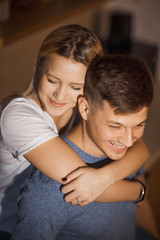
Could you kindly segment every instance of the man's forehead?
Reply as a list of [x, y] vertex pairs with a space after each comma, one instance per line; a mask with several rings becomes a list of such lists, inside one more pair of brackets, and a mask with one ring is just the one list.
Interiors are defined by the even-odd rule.
[[[149, 109], [145, 107], [140, 110], [136, 112], [132, 113], [124, 114], [113, 114], [115, 113], [108, 115], [110, 116], [106, 116], [106, 121], [114, 123], [114, 124], [128, 127], [132, 127], [145, 123], [147, 120], [148, 110]], [[108, 117], [108, 121], [107, 119]]]
[[123, 103], [121, 104], [118, 105], [120, 106], [115, 106], [109, 103], [110, 102], [106, 100], [102, 100], [101, 103], [98, 104], [98, 108], [102, 110], [106, 110], [107, 108], [112, 109], [113, 112], [117, 115], [129, 115], [139, 112], [143, 109], [145, 108], [148, 109], [150, 108], [145, 106], [138, 107], [136, 107], [138, 108], [132, 111], [125, 112], [124, 113], [122, 109], [122, 111], [119, 109], [123, 108]]
[[107, 101], [103, 101], [103, 105], [102, 103], [101, 106], [97, 106], [97, 108], [95, 108], [95, 114], [99, 115], [99, 119], [100, 118], [107, 123], [113, 123], [118, 125], [131, 126], [138, 125], [142, 123], [147, 121], [148, 109], [149, 108], [145, 106], [138, 110], [133, 112], [125, 113], [115, 113], [115, 110], [116, 108], [110, 105]]

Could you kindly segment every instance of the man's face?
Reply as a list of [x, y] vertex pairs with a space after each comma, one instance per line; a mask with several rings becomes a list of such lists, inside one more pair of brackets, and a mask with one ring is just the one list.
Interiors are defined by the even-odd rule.
[[142, 137], [143, 134], [148, 112], [148, 107], [144, 107], [140, 110], [136, 112], [127, 114], [115, 114], [113, 109], [107, 101], [104, 101], [103, 108], [97, 108], [94, 112], [89, 108], [86, 114], [87, 118], [86, 123], [86, 136], [85, 140], [88, 141], [84, 144], [90, 148], [84, 150], [95, 156], [100, 157], [106, 155], [113, 160], [117, 160], [123, 157], [126, 153], [127, 149], [133, 145], [135, 141]]

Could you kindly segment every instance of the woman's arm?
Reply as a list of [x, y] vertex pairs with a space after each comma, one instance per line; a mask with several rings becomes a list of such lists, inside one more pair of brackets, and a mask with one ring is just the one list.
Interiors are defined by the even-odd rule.
[[141, 190], [141, 184], [135, 181], [132, 181], [122, 180], [120, 181], [115, 183], [107, 188], [102, 195], [97, 198], [96, 201], [101, 202], [113, 202], [128, 201], [132, 201], [134, 202], [139, 198]]
[[63, 183], [62, 178], [77, 168], [83, 166], [87, 166], [84, 162], [74, 150], [63, 140], [59, 137], [55, 137], [47, 141], [28, 152], [23, 156], [37, 168], [49, 177], [58, 182]]
[[[122, 180], [120, 181], [115, 183], [110, 186], [104, 191], [102, 195], [98, 197], [95, 201], [100, 202], [112, 202], [131, 201], [136, 201], [139, 197], [141, 190], [141, 184], [135, 181]], [[78, 204], [77, 203], [77, 200], [81, 202], [81, 206], [84, 206], [90, 203], [86, 201], [81, 201], [80, 197], [76, 198], [78, 199], [74, 199], [71, 203], [74, 205]], [[70, 203], [70, 199], [68, 197], [68, 195], [65, 196], [65, 201]]]
[[[102, 194], [106, 188], [120, 179], [125, 177], [136, 170], [141, 166], [142, 166], [148, 156], [148, 151], [146, 146], [142, 139], [140, 140], [131, 148], [123, 159], [116, 161], [100, 169], [95, 169], [86, 167], [86, 165], [75, 151], [66, 143], [59, 137], [56, 137], [42, 144], [25, 154], [25, 157], [35, 166], [49, 177], [59, 182], [64, 184], [63, 177], [67, 175], [67, 181], [65, 182], [72, 181], [61, 189], [64, 194], [70, 192], [67, 197], [71, 203], [74, 199], [78, 198], [82, 201], [85, 201], [89, 203], [95, 200], [100, 195], [99, 201], [101, 201]], [[117, 201], [117, 195], [115, 195], [115, 201]], [[68, 173], [73, 172], [70, 174]]]
[[[66, 198], [68, 202], [72, 202], [76, 198], [82, 201], [85, 199], [87, 199], [89, 203], [95, 200], [99, 196], [99, 201], [103, 200], [103, 195], [101, 195], [107, 187], [116, 182], [120, 180], [125, 178], [136, 171], [145, 163], [149, 156], [149, 152], [147, 147], [143, 139], [140, 139], [129, 149], [127, 153], [122, 159], [114, 161], [110, 164], [109, 164], [104, 167], [99, 169], [95, 169], [86, 167], [82, 167], [74, 171], [67, 176], [67, 180], [64, 182], [65, 186], [63, 186], [62, 191], [65, 194], [67, 194], [67, 198]], [[114, 201], [118, 201], [118, 194], [114, 194]], [[84, 198], [80, 198], [83, 194]], [[124, 200], [126, 199], [124, 196]]]
[[[84, 163], [74, 150], [67, 145], [61, 138], [57, 137], [50, 140], [40, 145], [34, 149], [25, 154], [25, 157], [30, 161], [40, 170], [48, 176], [52, 178], [57, 181], [62, 183], [62, 177], [75, 169], [80, 166], [86, 166]], [[123, 180], [111, 185], [105, 190], [103, 194], [96, 199], [96, 201], [104, 202], [127, 201], [134, 201], [138, 198], [140, 190], [140, 184], [136, 182], [127, 181]], [[77, 194], [78, 196], [75, 195], [71, 202], [70, 195], [66, 196], [65, 200], [73, 204], [77, 204], [77, 198], [81, 201], [83, 201], [82, 206], [89, 204], [90, 202], [87, 197], [83, 198], [85, 196], [82, 191], [82, 196], [78, 193], [76, 189], [71, 194]], [[93, 183], [88, 186], [86, 181], [86, 189], [90, 189], [91, 185], [94, 189]], [[53, 161], [53, 156], [59, 160]], [[92, 171], [96, 171], [96, 169], [88, 168]], [[92, 172], [92, 175], [96, 173]], [[54, 144], [54, 149], [53, 147]], [[81, 175], [80, 178], [81, 180]], [[80, 186], [80, 181], [79, 184]]]

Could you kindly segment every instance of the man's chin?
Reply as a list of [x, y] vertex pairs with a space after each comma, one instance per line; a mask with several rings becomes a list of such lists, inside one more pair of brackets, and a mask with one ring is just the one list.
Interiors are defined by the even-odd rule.
[[119, 160], [125, 156], [127, 151], [126, 149], [125, 151], [121, 152], [122, 153], [116, 152], [117, 153], [108, 154], [107, 156], [113, 160]]

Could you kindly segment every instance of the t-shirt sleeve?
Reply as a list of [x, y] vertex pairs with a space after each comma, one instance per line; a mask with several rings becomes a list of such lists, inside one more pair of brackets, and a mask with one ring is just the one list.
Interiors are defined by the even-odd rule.
[[3, 141], [6, 146], [11, 153], [18, 159], [20, 155], [23, 155], [32, 149], [54, 137], [58, 136], [58, 132], [55, 124], [52, 118], [45, 112], [40, 109], [40, 108], [30, 104], [26, 104], [20, 103], [22, 104], [11, 104], [5, 108], [1, 117], [1, 130]]

